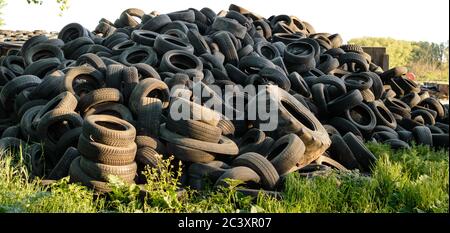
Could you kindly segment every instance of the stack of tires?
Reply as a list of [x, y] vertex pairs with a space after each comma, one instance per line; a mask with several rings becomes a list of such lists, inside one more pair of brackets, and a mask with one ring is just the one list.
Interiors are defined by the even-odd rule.
[[72, 182], [79, 182], [98, 191], [103, 192], [111, 191], [107, 184], [108, 176], [113, 175], [118, 177], [127, 183], [133, 183], [136, 175], [137, 167], [135, 160], [137, 146], [135, 142], [136, 134], [135, 128], [128, 122], [113, 116], [107, 115], [91, 115], [86, 118], [83, 124], [82, 131], [78, 143], [78, 150], [81, 156], [78, 157], [71, 162], [69, 173]]

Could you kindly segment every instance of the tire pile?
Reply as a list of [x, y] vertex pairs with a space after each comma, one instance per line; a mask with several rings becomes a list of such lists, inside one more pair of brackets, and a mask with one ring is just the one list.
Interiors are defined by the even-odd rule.
[[10, 30], [0, 30], [0, 42], [15, 42], [19, 43], [24, 42], [31, 38], [35, 36], [41, 35], [45, 35], [48, 37], [52, 39], [57, 38], [57, 32], [49, 32], [42, 30], [29, 31], [17, 30], [16, 31]]
[[[369, 174], [376, 158], [364, 145], [365, 140], [389, 144], [394, 149], [407, 148], [414, 143], [448, 148], [448, 105], [444, 106], [416, 84], [404, 77], [407, 70], [401, 66], [385, 71], [371, 61], [371, 57], [356, 45], [344, 45], [339, 34], [317, 33], [310, 24], [294, 16], [278, 15], [266, 19], [236, 5], [230, 5], [229, 10], [216, 13], [209, 8], [191, 9], [165, 14], [152, 13], [146, 14], [140, 9], [128, 9], [113, 23], [103, 18], [93, 33], [76, 23], [66, 25], [54, 41], [43, 35], [30, 38], [21, 49], [1, 58], [0, 75], [0, 149], [15, 148], [26, 143], [30, 145], [26, 151], [31, 159], [31, 171], [34, 176], [57, 180], [69, 174], [72, 182], [78, 182], [102, 192], [110, 190], [106, 183], [108, 175], [115, 175], [130, 183], [146, 183], [142, 172], [146, 166], [156, 167], [162, 159], [174, 154], [176, 161], [183, 161], [183, 184], [200, 190], [210, 185], [216, 187], [226, 185], [225, 179], [229, 178], [245, 181], [244, 193], [255, 194], [261, 188], [269, 193], [282, 189], [283, 177], [294, 171], [308, 177], [323, 174], [332, 168], [343, 171], [356, 169]], [[213, 89], [238, 85], [264, 86], [263, 92], [269, 94], [264, 101], [278, 104], [276, 129], [264, 131], [259, 127], [268, 120], [257, 115], [255, 119], [249, 120], [250, 111], [238, 112], [238, 99], [248, 106], [260, 98], [237, 92], [230, 101]], [[245, 115], [244, 119], [229, 118], [207, 106], [205, 102], [211, 102]], [[175, 119], [169, 112], [174, 105], [190, 109], [193, 115], [190, 119]], [[192, 96], [195, 86], [199, 86], [209, 97]]]

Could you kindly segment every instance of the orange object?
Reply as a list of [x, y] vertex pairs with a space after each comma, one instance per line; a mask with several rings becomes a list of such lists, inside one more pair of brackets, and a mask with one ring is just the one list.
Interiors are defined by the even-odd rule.
[[411, 80], [415, 80], [416, 78], [415, 74], [411, 72], [407, 72], [406, 75], [407, 78]]

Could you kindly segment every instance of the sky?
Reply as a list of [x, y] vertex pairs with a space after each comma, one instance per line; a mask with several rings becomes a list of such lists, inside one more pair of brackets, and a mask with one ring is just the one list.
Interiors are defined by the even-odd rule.
[[58, 31], [67, 24], [74, 22], [78, 22], [90, 30], [94, 29], [102, 17], [113, 21], [118, 18], [122, 11], [128, 8], [139, 8], [148, 13], [155, 10], [161, 13], [167, 13], [192, 7], [198, 9], [209, 7], [215, 11], [227, 10], [230, 3], [239, 5], [267, 18], [272, 15], [284, 14], [293, 15], [312, 24], [318, 32], [339, 33], [345, 41], [352, 38], [365, 37], [390, 37], [403, 40], [420, 41], [445, 42], [449, 40], [449, 0], [307, 0], [297, 0], [293, 1], [281, 0], [161, 0], [69, 0], [70, 8], [60, 16], [56, 0], [44, 0], [43, 5], [28, 5], [26, 0], [6, 0], [7, 4], [3, 11], [2, 17], [5, 23], [2, 29], [25, 30], [41, 29], [49, 31]]

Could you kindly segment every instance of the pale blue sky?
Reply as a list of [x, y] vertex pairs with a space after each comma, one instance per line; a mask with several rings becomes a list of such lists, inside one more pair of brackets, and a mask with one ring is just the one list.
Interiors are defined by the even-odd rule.
[[185, 9], [192, 7], [200, 9], [206, 5], [216, 11], [227, 9], [230, 3], [235, 3], [266, 17], [275, 14], [285, 14], [294, 15], [309, 22], [320, 32], [340, 33], [345, 40], [353, 38], [366, 36], [391, 37], [398, 39], [413, 40], [423, 40], [437, 42], [446, 42], [449, 37], [449, 0], [297, 0], [293, 1], [279, 0], [272, 1], [262, 0], [169, 0], [162, 1], [144, 0], [70, 0], [70, 8], [62, 17], [58, 16], [59, 9], [54, 0], [45, 0], [42, 6], [28, 6], [25, 0], [7, 0], [8, 5], [4, 8], [2, 17], [5, 21], [4, 29], [20, 29], [27, 30], [42, 29], [50, 31], [58, 31], [65, 25], [72, 22], [79, 22], [90, 30], [94, 29], [99, 20], [103, 17], [113, 21], [127, 8], [135, 7], [140, 8], [148, 13], [154, 10], [163, 13]]

